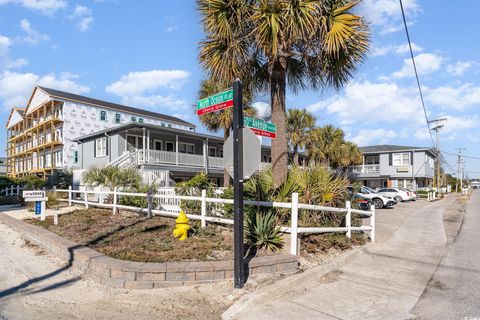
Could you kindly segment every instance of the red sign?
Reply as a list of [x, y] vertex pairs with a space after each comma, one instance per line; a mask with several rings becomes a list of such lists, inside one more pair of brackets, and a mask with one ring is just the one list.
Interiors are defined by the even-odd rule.
[[276, 137], [276, 133], [262, 130], [257, 129], [253, 128], [250, 128], [255, 134], [264, 137], [266, 137], [275, 139]]
[[222, 102], [214, 105], [212, 105], [202, 109], [197, 109], [197, 114], [200, 115], [217, 111], [233, 107], [233, 100], [229, 100], [229, 101]]

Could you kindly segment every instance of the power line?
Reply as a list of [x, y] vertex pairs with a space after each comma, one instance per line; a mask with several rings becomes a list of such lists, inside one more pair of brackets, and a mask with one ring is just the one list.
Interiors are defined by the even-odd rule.
[[430, 135], [432, 145], [436, 145], [435, 144], [432, 133], [430, 129], [429, 121], [425, 104], [421, 87], [417, 70], [412, 47], [409, 33], [406, 21], [402, 0], [399, 0], [401, 10], [405, 29], [408, 42], [409, 46], [410, 53], [413, 64], [416, 80], [420, 96], [423, 109], [426, 122], [427, 129]]
[[[480, 160], [480, 157], [470, 156], [462, 155], [462, 157], [467, 158]], [[458, 155], [456, 154], [450, 153], [443, 151], [440, 152], [447, 154], [448, 155]]]

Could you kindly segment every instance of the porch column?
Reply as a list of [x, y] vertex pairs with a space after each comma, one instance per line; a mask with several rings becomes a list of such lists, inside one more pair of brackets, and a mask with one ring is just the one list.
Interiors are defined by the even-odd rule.
[[178, 153], [179, 147], [178, 135], [175, 136], [176, 142], [175, 140], [176, 145], [175, 143], [176, 160], [176, 164], [178, 167], [179, 161], [179, 157]]
[[204, 165], [206, 174], [208, 174], [208, 142], [208, 138], [203, 140], [203, 153]]
[[147, 130], [147, 146], [146, 144], [147, 152], [147, 163], [151, 162], [150, 161], [150, 130]]
[[146, 159], [145, 151], [146, 147], [146, 129], [144, 128], [142, 128], [142, 136], [143, 140], [142, 149], [143, 149], [142, 151], [143, 157], [142, 157], [143, 159], [141, 160], [145, 161]]

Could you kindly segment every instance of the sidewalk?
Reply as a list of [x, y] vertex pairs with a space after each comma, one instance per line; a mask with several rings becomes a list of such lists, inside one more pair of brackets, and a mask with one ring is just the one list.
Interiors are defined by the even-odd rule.
[[406, 319], [414, 317], [409, 311], [414, 307], [446, 251], [445, 245], [446, 241], [442, 214], [444, 209], [454, 201], [455, 196], [438, 202], [420, 204], [421, 210], [415, 210], [404, 216], [395, 217], [395, 210], [381, 212], [392, 218], [392, 226], [384, 220], [377, 232], [380, 236], [380, 243], [363, 248], [350, 263], [346, 262], [343, 266], [325, 274], [326, 267], [322, 266], [308, 271], [291, 279], [287, 278], [273, 287], [266, 287], [250, 295], [244, 297], [223, 314], [223, 319], [290, 319], [294, 318], [311, 319]]

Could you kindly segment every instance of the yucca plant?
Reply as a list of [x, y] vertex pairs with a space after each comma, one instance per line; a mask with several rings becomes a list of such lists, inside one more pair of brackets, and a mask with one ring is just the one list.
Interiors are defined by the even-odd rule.
[[249, 212], [246, 216], [246, 235], [247, 243], [253, 248], [260, 250], [265, 250], [276, 251], [283, 247], [283, 240], [280, 236], [279, 227], [276, 226], [275, 211], [271, 210], [266, 212], [259, 211], [253, 212]]

